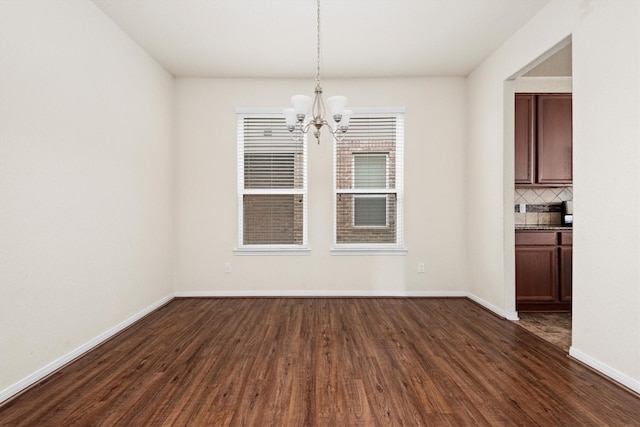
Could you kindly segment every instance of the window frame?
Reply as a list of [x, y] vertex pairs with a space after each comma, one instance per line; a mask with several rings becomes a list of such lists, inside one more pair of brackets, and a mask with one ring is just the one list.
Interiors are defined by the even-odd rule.
[[[308, 178], [307, 155], [307, 139], [305, 135], [300, 143], [302, 150], [302, 186], [298, 188], [280, 188], [276, 187], [264, 188], [245, 188], [245, 143], [244, 128], [245, 118], [267, 118], [282, 119], [283, 127], [285, 122], [282, 116], [282, 109], [258, 108], [236, 108], [237, 138], [237, 208], [238, 214], [237, 221], [237, 246], [233, 253], [237, 255], [307, 255], [310, 251], [308, 244]], [[245, 195], [302, 195], [303, 210], [302, 215], [302, 244], [244, 244], [244, 199]], [[294, 176], [295, 174], [295, 162], [294, 164]]]

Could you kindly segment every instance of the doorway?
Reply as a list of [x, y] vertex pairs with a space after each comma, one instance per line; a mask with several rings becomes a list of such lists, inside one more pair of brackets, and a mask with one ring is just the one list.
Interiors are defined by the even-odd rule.
[[[526, 68], [513, 82], [516, 109], [514, 129], [516, 163], [514, 177], [515, 184], [513, 201], [516, 235], [515, 252], [517, 324], [532, 333], [568, 353], [571, 343], [571, 289], [572, 229], [568, 221], [572, 218], [573, 190], [571, 148], [567, 159], [560, 158], [560, 151], [549, 156], [549, 139], [542, 141], [542, 128], [548, 115], [556, 122], [561, 115], [556, 108], [553, 114], [544, 111], [550, 98], [556, 106], [565, 101], [555, 101], [563, 97], [569, 99], [568, 115], [569, 143], [571, 144], [572, 45], [569, 39], [562, 42]], [[561, 172], [550, 179], [548, 172], [552, 166]], [[538, 145], [548, 147], [543, 157], [537, 150]], [[522, 148], [523, 132], [529, 139], [529, 145]], [[571, 206], [571, 213], [567, 212], [567, 206]]]

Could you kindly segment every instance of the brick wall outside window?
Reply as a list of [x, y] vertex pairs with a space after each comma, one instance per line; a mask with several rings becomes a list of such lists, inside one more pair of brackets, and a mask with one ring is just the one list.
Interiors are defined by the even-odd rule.
[[244, 195], [244, 245], [265, 244], [303, 244], [303, 196], [299, 195]]

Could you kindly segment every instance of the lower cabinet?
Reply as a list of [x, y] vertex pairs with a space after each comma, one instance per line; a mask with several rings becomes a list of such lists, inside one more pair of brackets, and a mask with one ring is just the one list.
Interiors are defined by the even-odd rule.
[[563, 231], [529, 230], [525, 231], [517, 230], [516, 235], [515, 259], [516, 271], [516, 310], [521, 311], [570, 311], [571, 307], [572, 255], [572, 231]]
[[560, 270], [559, 282], [560, 290], [560, 301], [565, 302], [571, 302], [572, 290], [572, 246], [566, 247], [560, 247], [560, 266], [559, 264]]

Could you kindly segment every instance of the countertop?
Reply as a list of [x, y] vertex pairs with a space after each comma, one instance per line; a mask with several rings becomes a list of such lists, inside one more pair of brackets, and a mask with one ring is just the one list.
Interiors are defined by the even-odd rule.
[[515, 224], [515, 231], [521, 230], [532, 231], [538, 230], [551, 231], [572, 231], [572, 225], [562, 225], [558, 224], [546, 225], [533, 225]]

